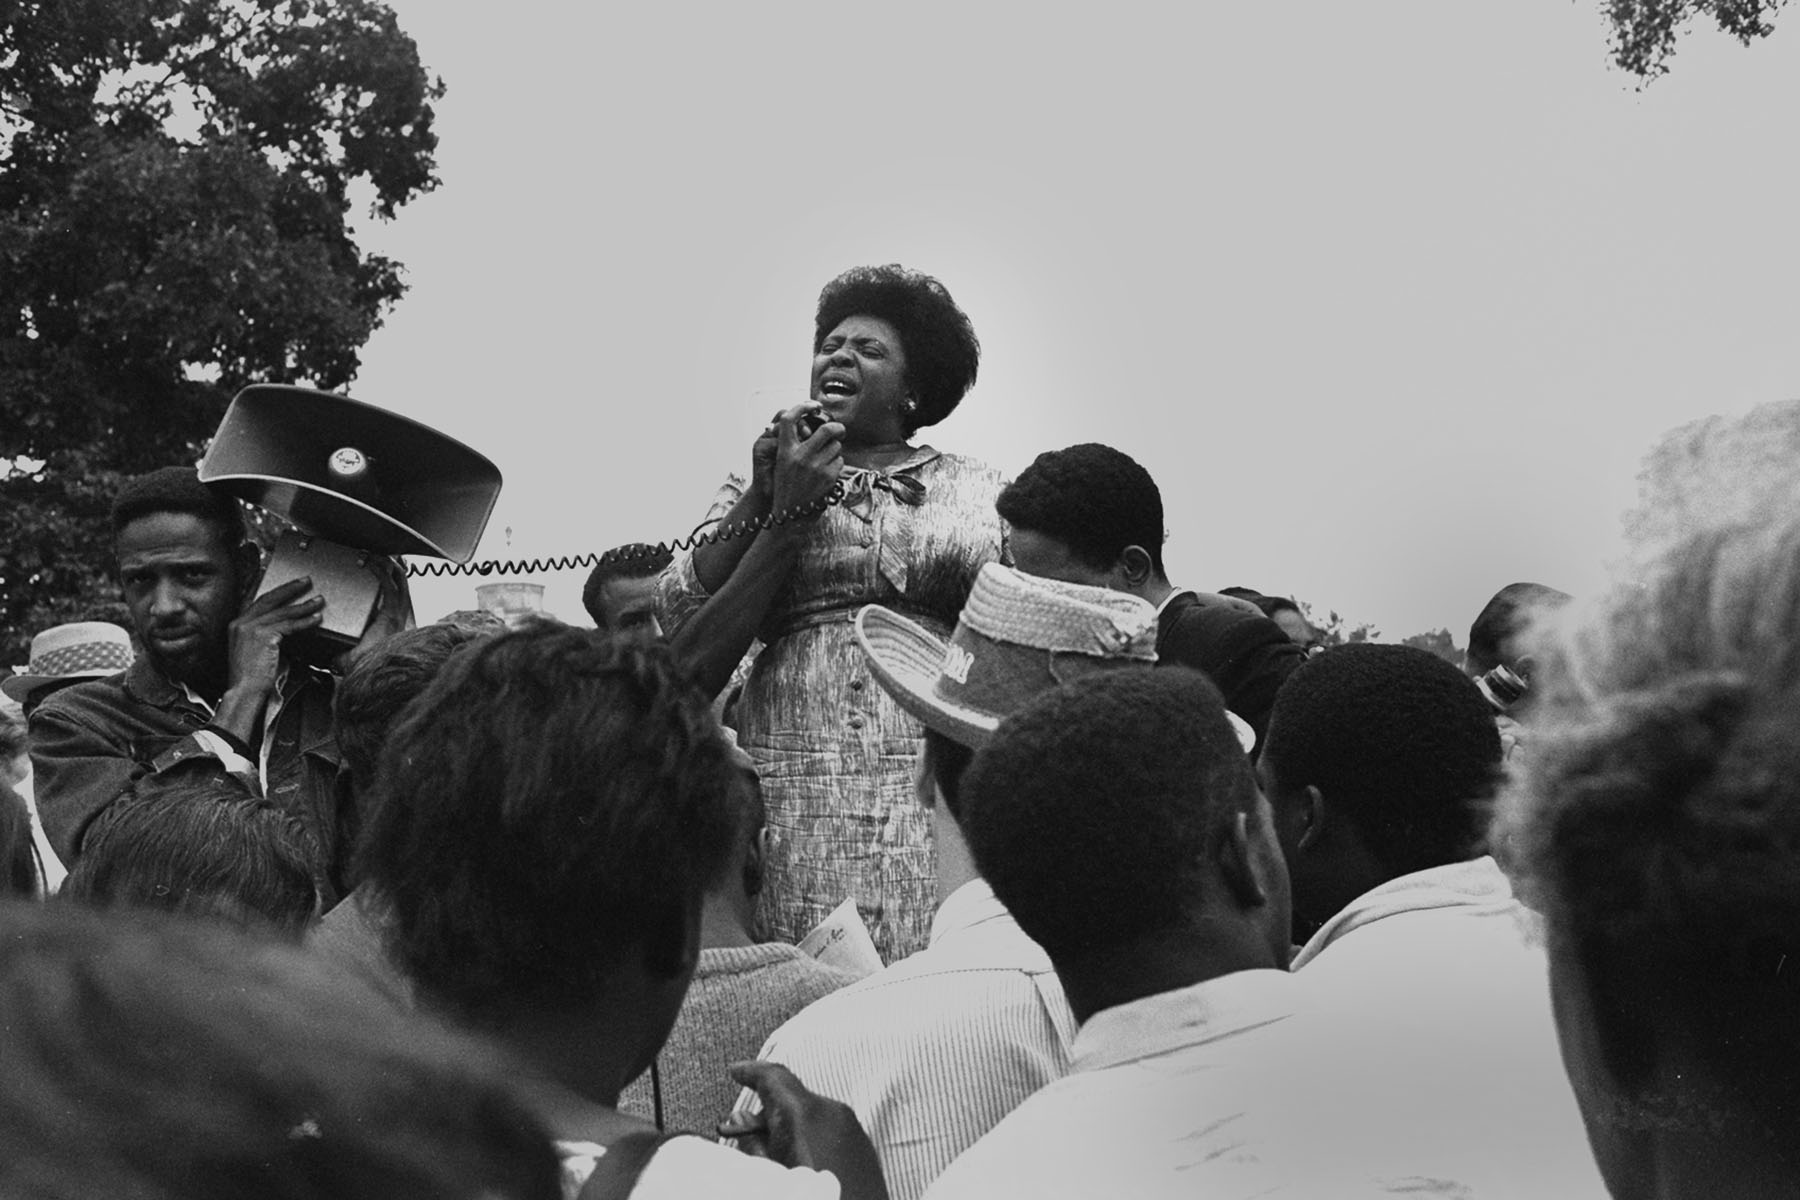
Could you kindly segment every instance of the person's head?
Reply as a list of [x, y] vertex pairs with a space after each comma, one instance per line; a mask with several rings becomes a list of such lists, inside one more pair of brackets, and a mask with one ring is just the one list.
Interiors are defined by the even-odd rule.
[[1788, 1167], [1780, 1195], [1800, 1190], [1800, 1041], [1800, 753], [1800, 522], [1788, 515], [1762, 524], [1700, 532], [1662, 552], [1642, 575], [1539, 640], [1530, 727], [1533, 752], [1503, 794], [1493, 839], [1523, 898], [1546, 917], [1556, 1015], [1567, 1066], [1601, 1167], [1614, 1196], [1643, 1197], [1659, 1131], [1701, 1153], [1725, 1133], [1780, 1157]]
[[996, 563], [983, 566], [948, 642], [907, 617], [876, 605], [864, 607], [854, 629], [867, 663], [884, 689], [926, 728], [916, 786], [927, 808], [941, 795], [951, 820], [959, 819], [959, 779], [975, 748], [987, 742], [1002, 719], [1040, 693], [1093, 672], [1154, 664], [1155, 612], [1147, 603], [1116, 591], [1030, 576]]
[[28, 663], [0, 682], [0, 692], [19, 705], [27, 718], [39, 703], [62, 688], [88, 680], [108, 677], [130, 668], [135, 655], [128, 632], [120, 626], [106, 621], [82, 621], [55, 625], [39, 632], [31, 639]]
[[1425, 650], [1399, 645], [1360, 643], [1331, 648], [1296, 667], [1277, 693], [1258, 769], [1274, 811], [1292, 881], [1297, 934], [1304, 936], [1365, 891], [1396, 877], [1477, 856], [1502, 755], [1491, 711], [1471, 681], [1455, 667]]
[[983, 875], [1020, 925], [1051, 957], [1078, 1007], [1098, 990], [1125, 997], [1165, 988], [1133, 984], [1136, 954], [1148, 950], [1186, 960], [1204, 949], [1230, 947], [1212, 974], [1254, 966], [1285, 967], [1288, 959], [1288, 884], [1267, 807], [1217, 689], [1196, 670], [1137, 670], [1101, 673], [1038, 695], [1004, 721], [962, 778], [962, 829]]
[[454, 653], [473, 643], [503, 632], [506, 626], [495, 617], [490, 625], [437, 623], [395, 633], [358, 658], [340, 681], [333, 696], [333, 735], [341, 754], [342, 766], [358, 792], [365, 791], [373, 784], [380, 752], [405, 706], [422, 693]]
[[847, 441], [865, 443], [903, 439], [948, 417], [975, 382], [981, 350], [971, 323], [939, 280], [893, 264], [852, 268], [827, 284], [821, 292], [815, 317], [811, 394], [832, 418], [845, 424]]
[[655, 610], [655, 578], [673, 561], [670, 549], [633, 542], [608, 551], [592, 569], [583, 588], [582, 605], [599, 629], [610, 631], [638, 630], [660, 637], [661, 630]]
[[453, 657], [393, 729], [381, 758], [374, 805], [358, 847], [358, 870], [392, 911], [390, 950], [425, 992], [466, 1019], [502, 1031], [520, 1016], [592, 1018], [598, 995], [625, 993], [631, 1006], [608, 1012], [609, 1027], [645, 1068], [666, 1035], [694, 966], [701, 897], [723, 868], [739, 830], [731, 800], [740, 769], [707, 703], [690, 685], [666, 645], [538, 621], [467, 648]]
[[297, 821], [265, 799], [251, 798], [224, 781], [198, 781], [140, 795], [130, 794], [102, 811], [92, 822], [59, 896], [102, 907], [147, 907], [212, 918], [297, 939], [317, 913], [316, 862], [321, 855]]
[[[1504, 711], [1520, 698], [1529, 685], [1534, 663], [1525, 641], [1534, 621], [1567, 605], [1573, 599], [1569, 594], [1538, 583], [1522, 582], [1506, 585], [1486, 603], [1471, 625], [1463, 667], [1470, 676], [1480, 678], [1503, 667], [1511, 675], [1500, 675], [1482, 687], [1494, 708]], [[1494, 682], [1502, 686], [1496, 692]]]
[[447, 621], [395, 633], [356, 657], [334, 691], [332, 732], [342, 758], [335, 788], [337, 799], [336, 850], [331, 859], [340, 864], [341, 884], [352, 887], [357, 882], [353, 869], [355, 844], [361, 833], [381, 751], [405, 706], [421, 693], [452, 655], [466, 646], [505, 631], [505, 623], [490, 614], [480, 613], [485, 620]]
[[79, 905], [12, 902], [0, 908], [0, 1058], [7, 1078], [0, 1099], [0, 1194], [60, 1200], [105, 1196], [166, 1200], [235, 1200], [252, 1195], [297, 1200], [366, 1200], [422, 1196], [501, 1200], [555, 1200], [559, 1193], [557, 1160], [548, 1135], [512, 1091], [497, 1051], [389, 1004], [367, 985], [308, 953], [220, 926], [156, 913], [97, 912]]
[[1303, 646], [1311, 646], [1317, 639], [1317, 634], [1305, 617], [1297, 602], [1290, 598], [1264, 595], [1252, 598], [1252, 602], [1271, 620], [1278, 625], [1291, 641]]
[[205, 486], [192, 467], [168, 467], [126, 480], [113, 502], [111, 520], [122, 597], [145, 655], [157, 669], [174, 682], [218, 686], [224, 682], [228, 631], [255, 579], [259, 553], [246, 536], [242, 513], [236, 501]]
[[1100, 443], [1087, 443], [1041, 454], [1002, 491], [996, 506], [1007, 527], [1007, 540], [1014, 565], [1031, 575], [1136, 593], [1166, 579], [1163, 565], [1164, 513], [1159, 489], [1147, 471], [1127, 454]]

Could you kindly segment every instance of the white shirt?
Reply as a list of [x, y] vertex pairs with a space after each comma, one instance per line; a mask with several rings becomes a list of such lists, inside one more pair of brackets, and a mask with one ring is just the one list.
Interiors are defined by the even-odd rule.
[[[835, 1174], [804, 1167], [787, 1168], [771, 1161], [730, 1150], [698, 1137], [675, 1137], [662, 1144], [646, 1164], [630, 1194], [634, 1200], [688, 1200], [695, 1197], [725, 1196], [737, 1200], [838, 1200], [841, 1191]], [[561, 1162], [561, 1185], [565, 1200], [575, 1200], [607, 1150], [590, 1142], [557, 1142], [556, 1146]]]
[[[771, 1035], [759, 1057], [788, 1066], [808, 1088], [850, 1105], [878, 1150], [892, 1200], [915, 1200], [948, 1164], [1034, 1091], [1066, 1073], [1076, 1025], [1047, 956], [1018, 926], [984, 880], [974, 880], [946, 897], [935, 914], [927, 948], [807, 1007]], [[740, 1112], [754, 1107], [752, 1092], [739, 1099]]]
[[1324, 1109], [1305, 1105], [1296, 1089], [1312, 1049], [1304, 1035], [1305, 983], [1285, 971], [1243, 971], [1103, 1010], [1080, 1027], [1071, 1075], [1035, 1094], [948, 1169], [926, 1193], [926, 1200], [966, 1200], [997, 1195], [1110, 1200], [1145, 1197], [1221, 1200], [1366, 1196], [1463, 1197], [1466, 1193], [1433, 1180], [1372, 1173], [1320, 1124]]
[[1312, 1087], [1355, 1097], [1344, 1123], [1360, 1122], [1360, 1141], [1431, 1149], [1433, 1173], [1459, 1180], [1484, 1200], [1510, 1197], [1603, 1200], [1607, 1194], [1591, 1155], [1581, 1117], [1562, 1063], [1550, 1000], [1547, 963], [1535, 914], [1523, 907], [1492, 857], [1404, 875], [1366, 893], [1332, 918], [1296, 956], [1295, 964], [1318, 1003], [1316, 1027], [1322, 1045]]

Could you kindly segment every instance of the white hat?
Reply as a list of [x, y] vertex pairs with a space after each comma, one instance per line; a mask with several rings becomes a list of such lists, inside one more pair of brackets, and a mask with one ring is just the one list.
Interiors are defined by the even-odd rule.
[[135, 657], [129, 636], [120, 626], [107, 622], [77, 622], [57, 625], [38, 633], [30, 643], [30, 662], [25, 666], [14, 668], [14, 674], [0, 682], [0, 692], [24, 705], [43, 688], [93, 678], [105, 678], [131, 667]]
[[967, 746], [984, 745], [1002, 719], [1040, 693], [1096, 670], [1154, 665], [1157, 611], [1142, 599], [1125, 592], [1043, 579], [992, 562], [983, 567], [948, 642], [908, 618], [875, 604], [862, 608], [855, 622], [856, 635], [874, 673], [903, 709], [933, 729]]

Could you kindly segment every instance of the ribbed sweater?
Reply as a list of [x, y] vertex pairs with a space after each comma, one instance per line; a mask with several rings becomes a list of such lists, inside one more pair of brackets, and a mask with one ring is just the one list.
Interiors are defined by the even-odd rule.
[[[688, 1130], [709, 1135], [731, 1110], [741, 1089], [725, 1074], [729, 1063], [755, 1058], [770, 1034], [808, 1004], [855, 981], [855, 976], [824, 965], [787, 943], [765, 943], [752, 946], [702, 949], [693, 979], [669, 1037], [657, 1059], [665, 1129]], [[654, 1111], [651, 1075], [648, 1071], [620, 1094], [619, 1110], [651, 1120]]]

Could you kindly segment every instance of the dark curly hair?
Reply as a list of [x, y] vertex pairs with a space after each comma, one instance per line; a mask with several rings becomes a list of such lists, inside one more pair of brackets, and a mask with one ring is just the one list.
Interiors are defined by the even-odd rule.
[[1002, 724], [962, 777], [959, 822], [982, 874], [1025, 931], [1057, 960], [1167, 929], [1191, 906], [1198, 877], [1230, 818], [1255, 806], [1257, 793], [1249, 762], [1226, 717], [1222, 696], [1200, 672], [1142, 667], [1095, 674], [1038, 696]]
[[358, 869], [391, 908], [395, 957], [421, 986], [470, 1020], [491, 1020], [519, 1003], [564, 1007], [589, 1003], [596, 985], [630, 953], [679, 971], [679, 944], [709, 882], [718, 876], [735, 843], [737, 813], [731, 796], [738, 769], [708, 704], [685, 680], [667, 646], [539, 621], [458, 652], [404, 714], [381, 756], [373, 809], [359, 846]]
[[813, 350], [816, 355], [830, 332], [847, 317], [862, 315], [877, 317], [891, 324], [899, 334], [906, 360], [907, 380], [917, 401], [917, 411], [906, 417], [908, 437], [918, 429], [942, 421], [956, 408], [976, 380], [981, 349], [969, 318], [955, 303], [947, 289], [936, 279], [896, 264], [851, 268], [826, 285], [820, 294], [815, 320]]
[[187, 513], [202, 518], [217, 528], [226, 547], [234, 550], [248, 539], [247, 527], [241, 506], [235, 499], [202, 483], [194, 467], [170, 466], [126, 479], [115, 497], [110, 511], [111, 529], [115, 538], [131, 521], [146, 515], [170, 512]]
[[1732, 1114], [1749, 1113], [1790, 1149], [1800, 1097], [1800, 863], [1800, 519], [1693, 534], [1649, 563], [1648, 574], [1604, 599], [1576, 627], [1539, 634], [1530, 752], [1500, 806], [1493, 840], [1524, 896], [1547, 916], [1553, 938], [1574, 949], [1595, 989], [1615, 1002], [1594, 1005], [1603, 1018], [1601, 1052], [1613, 1077], [1629, 1088], [1643, 1082], [1651, 1040], [1633, 1023], [1631, 995], [1652, 998], [1658, 1019], [1677, 1023], [1690, 1045], [1711, 1056], [1714, 1078], [1701, 1082], [1729, 1096]]
[[1262, 761], [1275, 767], [1285, 790], [1314, 785], [1347, 816], [1390, 877], [1469, 859], [1479, 852], [1501, 761], [1501, 744], [1492, 711], [1472, 681], [1453, 665], [1422, 649], [1400, 645], [1357, 643], [1332, 648], [1299, 664], [1275, 695]]
[[1138, 545], [1149, 553], [1156, 573], [1163, 574], [1164, 513], [1160, 490], [1147, 470], [1125, 453], [1104, 444], [1086, 443], [1040, 454], [1002, 492], [997, 502], [998, 513], [1009, 525], [1036, 532], [1066, 544], [1075, 557], [1099, 571], [1111, 567], [1128, 545]]

